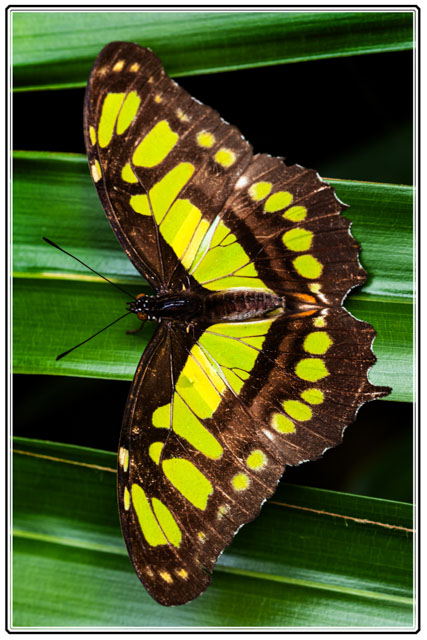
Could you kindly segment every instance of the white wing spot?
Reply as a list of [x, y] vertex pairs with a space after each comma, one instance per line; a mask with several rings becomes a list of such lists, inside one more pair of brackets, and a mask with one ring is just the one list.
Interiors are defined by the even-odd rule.
[[264, 428], [263, 432], [269, 439], [273, 441], [275, 437], [274, 434], [273, 434], [269, 431], [265, 429]]
[[249, 183], [249, 179], [245, 176], [241, 176], [237, 181], [235, 185], [235, 190], [239, 190], [245, 188]]

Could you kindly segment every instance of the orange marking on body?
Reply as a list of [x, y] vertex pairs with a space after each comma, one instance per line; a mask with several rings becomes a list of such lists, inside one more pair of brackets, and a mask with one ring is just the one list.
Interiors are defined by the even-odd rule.
[[293, 296], [294, 297], [303, 302], [310, 304], [316, 304], [317, 301], [316, 300], [313, 296], [306, 294], [298, 294], [294, 293]]
[[313, 309], [309, 310], [293, 313], [286, 317], [295, 318], [300, 318], [313, 315], [313, 314], [317, 313], [318, 310], [316, 309]]

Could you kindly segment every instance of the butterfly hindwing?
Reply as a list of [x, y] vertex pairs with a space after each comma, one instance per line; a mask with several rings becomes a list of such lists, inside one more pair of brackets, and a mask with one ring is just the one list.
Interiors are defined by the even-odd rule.
[[236, 322], [222, 318], [210, 322], [196, 315], [187, 322], [161, 321], [142, 357], [133, 381], [122, 426], [119, 455], [118, 490], [121, 523], [128, 550], [138, 576], [155, 599], [165, 605], [186, 603], [207, 588], [213, 566], [238, 529], [257, 515], [263, 502], [273, 493], [286, 465], [320, 457], [325, 450], [339, 443], [346, 426], [353, 421], [360, 404], [389, 393], [388, 388], [371, 386], [366, 375], [375, 361], [371, 348], [375, 333], [371, 326], [352, 317], [341, 305], [347, 292], [367, 277], [358, 261], [359, 246], [349, 232], [350, 222], [340, 216], [345, 207], [316, 172], [266, 155], [255, 155], [238, 130], [222, 120], [217, 112], [194, 99], [167, 76], [158, 58], [149, 50], [130, 43], [111, 43], [98, 56], [89, 80], [85, 104], [85, 136], [91, 172], [106, 214], [127, 255], [159, 296], [185, 292], [206, 301], [208, 295], [218, 295], [219, 308], [234, 309], [220, 297], [238, 291], [241, 306], [252, 291], [279, 296], [276, 311]]
[[350, 289], [364, 282], [366, 274], [358, 262], [359, 245], [349, 232], [351, 222], [339, 215], [347, 208], [336, 196], [332, 187], [321, 179], [317, 172], [297, 165], [287, 167], [282, 160], [264, 155], [257, 155], [239, 180], [233, 193], [226, 204], [223, 217], [225, 222], [237, 220], [240, 241], [248, 246], [256, 240], [257, 246], [253, 254], [253, 262], [265, 282], [280, 295], [289, 296], [304, 294], [315, 298], [320, 305], [339, 305]]
[[[143, 357], [133, 382], [121, 435], [119, 477], [119, 497], [122, 526], [129, 552], [139, 576], [150, 593], [163, 604], [180, 604], [198, 596], [210, 582], [210, 573], [218, 556], [231, 541], [237, 529], [256, 515], [262, 502], [271, 492], [284, 468], [274, 458], [272, 445], [262, 433], [263, 451], [271, 449], [270, 475], [274, 469], [273, 480], [257, 477], [249, 478], [247, 460], [257, 449], [251, 423], [238, 431], [226, 425], [237, 418], [248, 422], [248, 409], [235, 393], [222, 369], [217, 366], [212, 358], [219, 355], [215, 347], [208, 352], [204, 344], [208, 335], [198, 330], [191, 332], [160, 327]], [[257, 342], [265, 338], [270, 322], [249, 330], [261, 337], [253, 338]], [[255, 362], [259, 351], [249, 348], [246, 356], [247, 368]], [[242, 347], [236, 342], [233, 354], [242, 361]]]
[[317, 458], [341, 441], [344, 428], [353, 421], [359, 406], [368, 400], [384, 395], [384, 390], [371, 386], [366, 373], [375, 360], [370, 347], [374, 334], [372, 327], [355, 319], [343, 309], [329, 309], [318, 313], [283, 316], [244, 323], [220, 323], [188, 332], [161, 327], [143, 357], [134, 379], [122, 431], [119, 485], [122, 525], [129, 552], [140, 578], [153, 596], [164, 604], [179, 604], [193, 598], [207, 587], [216, 559], [240, 527], [257, 515], [263, 502], [273, 493], [286, 465]]
[[[189, 270], [196, 283], [213, 290], [222, 290], [229, 287], [252, 287], [268, 289], [286, 297], [289, 305], [303, 301], [331, 305], [340, 304], [347, 292], [364, 281], [367, 275], [358, 262], [359, 245], [349, 232], [350, 222], [339, 215], [347, 207], [338, 200], [331, 186], [324, 182], [316, 172], [296, 165], [289, 167], [280, 159], [258, 154], [239, 178], [220, 215], [220, 221], [216, 220], [216, 228], [199, 259]], [[236, 255], [236, 236], [241, 247], [240, 260]]]

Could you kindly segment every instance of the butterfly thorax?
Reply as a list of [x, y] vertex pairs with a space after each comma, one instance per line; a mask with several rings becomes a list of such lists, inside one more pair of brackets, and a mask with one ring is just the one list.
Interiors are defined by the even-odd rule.
[[180, 322], [190, 322], [197, 318], [198, 323], [211, 323], [225, 321], [243, 321], [262, 317], [274, 311], [286, 307], [284, 298], [273, 293], [255, 290], [238, 289], [213, 293], [205, 291], [197, 292], [189, 290], [178, 294], [163, 294], [151, 296], [140, 294], [135, 301], [129, 304], [129, 310], [137, 314], [141, 320], [154, 320], [160, 322], [164, 320]]

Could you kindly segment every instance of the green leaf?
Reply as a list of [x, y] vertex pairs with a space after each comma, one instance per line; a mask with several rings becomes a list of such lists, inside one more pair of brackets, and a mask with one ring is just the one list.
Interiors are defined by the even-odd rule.
[[340, 199], [352, 207], [342, 215], [352, 220], [352, 233], [362, 246], [360, 259], [369, 276], [362, 293], [374, 296], [397, 296], [411, 301], [413, 293], [413, 188], [408, 186], [338, 180], [329, 180]]
[[196, 12], [189, 11], [163, 12], [148, 11], [132, 12], [103, 11], [85, 12], [45, 12], [21, 11], [13, 14], [14, 88], [20, 90], [77, 86], [84, 86], [94, 59], [104, 45], [114, 40], [133, 41], [152, 48], [162, 60], [168, 73], [173, 76], [196, 74], [316, 59], [409, 49], [413, 47], [413, 15], [412, 11], [338, 12], [220, 12], [216, 11]]
[[115, 495], [115, 455], [106, 452], [65, 445], [16, 438], [14, 449], [14, 587], [13, 628], [66, 626], [129, 627], [209, 627], [377, 627], [410, 628], [413, 623], [412, 594], [412, 508], [406, 504], [281, 484], [274, 497], [264, 506], [260, 517], [242, 529], [220, 559], [214, 572], [212, 585], [201, 598], [181, 607], [165, 608], [154, 602], [143, 589], [131, 567], [120, 532]]
[[[131, 379], [140, 356], [151, 333], [149, 329], [137, 336], [126, 335], [125, 330], [137, 326], [136, 318], [128, 318], [62, 360], [55, 363], [55, 357], [123, 314], [125, 297], [107, 284], [96, 282], [97, 278], [76, 262], [43, 242], [41, 236], [47, 236], [108, 277], [122, 284], [134, 294], [147, 288], [114, 237], [91, 182], [85, 157], [74, 155], [19, 152], [15, 154], [14, 221], [14, 273], [15, 277], [14, 322], [15, 335], [14, 354], [15, 372], [78, 375]], [[352, 232], [363, 245], [361, 260], [371, 275], [365, 287], [348, 298], [346, 306], [357, 317], [370, 321], [379, 333], [374, 346], [379, 361], [369, 374], [373, 383], [393, 385], [392, 399], [412, 401], [412, 297], [412, 189], [408, 187], [346, 181], [333, 181], [339, 196], [352, 207], [345, 215], [354, 221]]]

